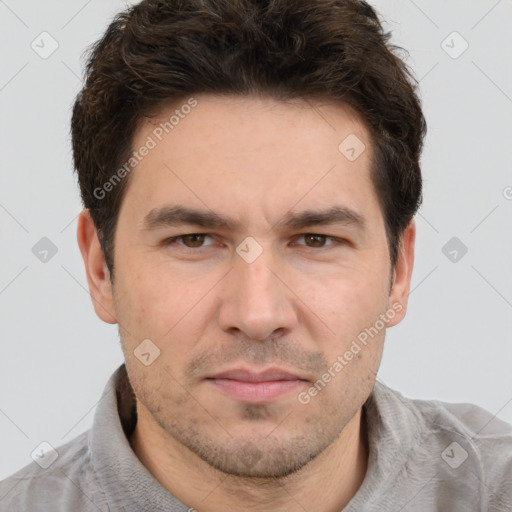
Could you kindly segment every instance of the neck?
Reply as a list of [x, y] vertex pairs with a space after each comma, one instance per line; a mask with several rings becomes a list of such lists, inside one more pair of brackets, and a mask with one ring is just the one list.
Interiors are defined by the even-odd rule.
[[138, 418], [136, 427], [130, 441], [133, 450], [142, 463], [159, 483], [180, 501], [202, 512], [223, 512], [227, 510], [250, 509], [256, 512], [269, 510], [270, 505], [274, 512], [302, 512], [307, 509], [322, 512], [338, 512], [344, 508], [356, 493], [363, 481], [366, 473], [368, 457], [367, 426], [362, 409], [357, 412], [334, 442], [317, 457], [294, 474], [279, 479], [243, 478], [225, 474], [213, 468], [175, 440], [169, 437], [138, 402]]

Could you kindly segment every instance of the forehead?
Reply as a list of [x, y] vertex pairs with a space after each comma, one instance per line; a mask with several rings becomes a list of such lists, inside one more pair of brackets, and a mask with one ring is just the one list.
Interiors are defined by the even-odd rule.
[[[225, 149], [224, 155], [210, 155], [217, 158], [239, 154], [247, 154], [258, 149], [274, 150], [273, 157], [290, 149], [313, 156], [329, 147], [329, 153], [337, 155], [340, 149], [338, 144], [351, 135], [356, 137], [370, 149], [370, 137], [363, 121], [358, 113], [348, 105], [330, 100], [297, 99], [282, 101], [269, 97], [201, 94], [190, 97], [185, 97], [162, 104], [157, 111], [142, 118], [134, 135], [133, 147], [137, 147], [148, 136], [153, 137], [158, 147], [174, 145], [173, 152], [177, 155], [182, 153], [181, 148], [189, 152], [188, 158], [195, 158], [189, 151], [198, 150], [200, 155], [211, 147], [221, 147]], [[369, 156], [369, 150], [362, 158]]]
[[368, 132], [360, 118], [349, 106], [334, 102], [306, 100], [281, 101], [269, 98], [246, 96], [197, 95], [163, 105], [157, 113], [141, 122], [134, 136], [132, 147], [134, 152], [148, 144], [151, 148], [132, 172], [128, 189], [134, 189], [155, 206], [178, 199], [217, 211], [230, 206], [247, 213], [249, 203], [254, 209], [261, 208], [268, 214], [273, 207], [282, 213], [301, 201], [303, 208], [326, 208], [336, 202], [349, 207], [376, 199], [370, 177], [371, 143]]

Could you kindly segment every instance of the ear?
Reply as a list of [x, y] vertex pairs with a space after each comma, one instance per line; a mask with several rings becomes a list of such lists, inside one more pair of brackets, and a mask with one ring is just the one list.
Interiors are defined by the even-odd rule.
[[90, 294], [96, 314], [105, 322], [113, 324], [117, 323], [113, 299], [112, 282], [111, 284], [110, 275], [98, 237], [96, 228], [88, 210], [86, 209], [81, 212], [79, 216], [77, 234], [77, 240], [84, 262]]
[[405, 316], [407, 308], [411, 277], [413, 268], [414, 258], [415, 230], [415, 222], [413, 218], [402, 235], [399, 246], [397, 261], [393, 273], [393, 278], [392, 285], [389, 296], [389, 307], [393, 309], [397, 314], [387, 322], [387, 327], [391, 327], [399, 323]]

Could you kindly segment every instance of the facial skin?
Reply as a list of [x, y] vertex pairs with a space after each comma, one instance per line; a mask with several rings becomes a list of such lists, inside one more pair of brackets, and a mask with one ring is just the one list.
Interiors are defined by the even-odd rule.
[[[406, 229], [390, 287], [390, 262], [384, 221], [369, 174], [371, 145], [367, 130], [349, 108], [340, 104], [296, 101], [290, 104], [257, 97], [227, 97], [196, 95], [197, 105], [133, 170], [120, 211], [115, 238], [114, 281], [112, 285], [91, 219], [85, 210], [80, 217], [78, 236], [96, 312], [105, 322], [118, 323], [129, 377], [137, 398], [138, 424], [130, 441], [136, 454], [157, 480], [180, 500], [200, 511], [252, 510], [305, 510], [336, 511], [345, 506], [361, 485], [367, 466], [366, 428], [360, 409], [372, 390], [381, 358], [386, 328], [381, 331], [305, 405], [298, 400], [347, 350], [358, 335], [399, 303], [401, 308], [386, 325], [396, 325], [405, 315], [414, 255], [414, 221]], [[276, 367], [297, 376], [289, 390], [276, 397], [241, 398], [226, 391], [212, 375], [237, 368], [257, 372]], [[188, 224], [147, 226], [148, 213], [179, 206], [217, 215], [239, 224], [232, 229]], [[334, 207], [349, 208], [364, 218], [364, 225], [342, 223], [296, 227], [283, 225], [290, 216], [309, 211], [328, 211]], [[175, 104], [141, 123], [132, 146], [139, 149], [159, 123], [169, 119], [175, 109]], [[352, 163], [337, 148], [352, 133], [366, 144], [366, 150]], [[133, 353], [144, 339], [149, 339], [162, 351], [153, 363], [145, 367]], [[255, 240], [263, 252], [249, 264], [236, 250], [238, 246], [254, 256], [255, 246], [241, 244], [248, 236]], [[167, 241], [173, 237], [197, 233], [206, 235]]]

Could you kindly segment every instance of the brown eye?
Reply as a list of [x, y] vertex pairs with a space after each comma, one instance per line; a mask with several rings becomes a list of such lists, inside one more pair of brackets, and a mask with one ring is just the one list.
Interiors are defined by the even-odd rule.
[[298, 236], [296, 244], [303, 247], [312, 248], [324, 249], [325, 248], [335, 248], [345, 243], [344, 239], [322, 234], [309, 233], [305, 233]]
[[316, 247], [316, 248], [324, 246], [328, 237], [325, 235], [310, 234], [306, 234], [302, 236], [304, 236], [304, 240], [306, 241], [306, 245], [310, 247]]
[[180, 235], [169, 238], [163, 241], [163, 245], [166, 247], [174, 248], [178, 247], [182, 250], [189, 249], [205, 249], [210, 246], [214, 247], [215, 241], [210, 234], [203, 233], [190, 233], [188, 234]]
[[189, 234], [187, 235], [183, 235], [179, 237], [183, 241], [183, 245], [187, 247], [194, 248], [200, 247], [203, 245], [206, 235], [204, 234]]

